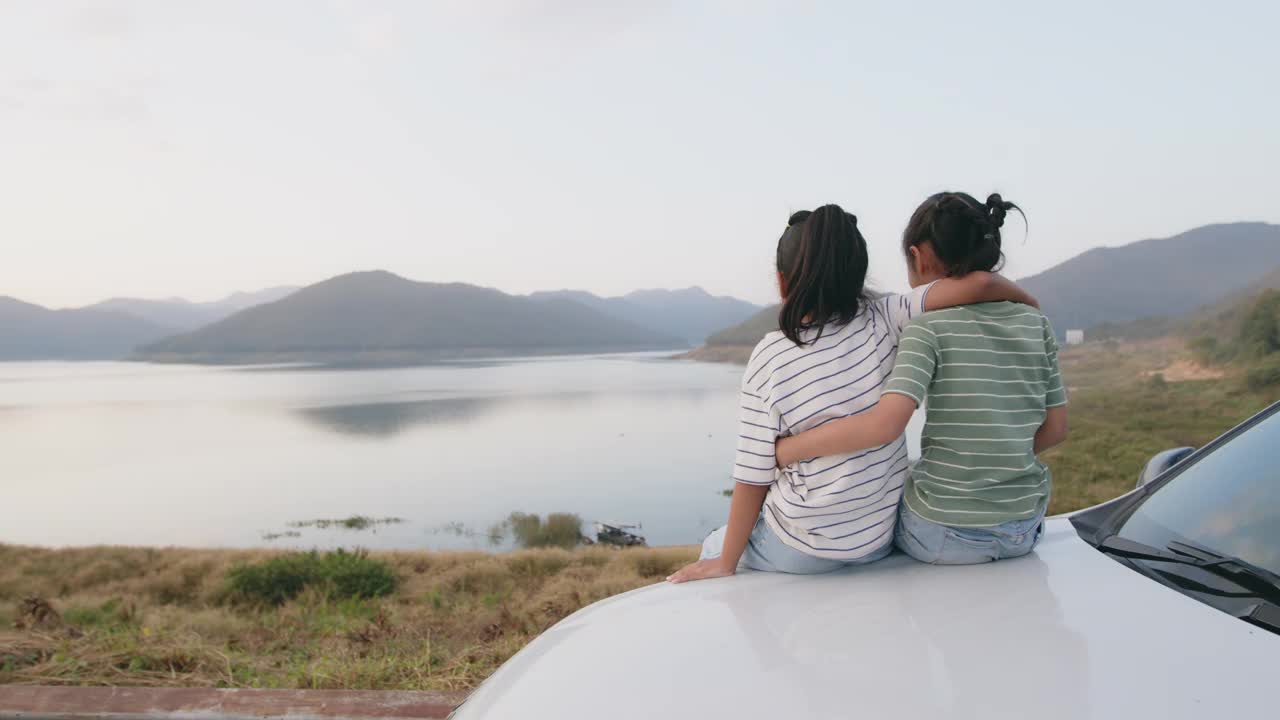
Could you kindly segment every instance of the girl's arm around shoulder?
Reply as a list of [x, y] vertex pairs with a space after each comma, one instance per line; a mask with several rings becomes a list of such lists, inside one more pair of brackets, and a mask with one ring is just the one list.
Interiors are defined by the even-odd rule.
[[886, 295], [876, 300], [877, 306], [884, 315], [893, 331], [901, 333], [910, 322], [925, 312], [958, 306], [986, 302], [1009, 301], [1039, 307], [1036, 299], [1018, 286], [1000, 275], [988, 272], [973, 272], [960, 277], [948, 277], [914, 288], [910, 293], [903, 295]]
[[976, 303], [1006, 301], [1024, 304], [1039, 308], [1038, 300], [1018, 285], [996, 273], [986, 272], [973, 272], [963, 276], [944, 278], [935, 282], [929, 289], [924, 301], [924, 310], [929, 311]]
[[913, 397], [895, 392], [886, 392], [875, 406], [863, 413], [831, 421], [819, 427], [777, 441], [775, 452], [779, 468], [805, 459], [853, 452], [885, 445], [902, 436], [918, 403]]
[[793, 437], [779, 439], [774, 450], [780, 468], [801, 460], [835, 454], [848, 453], [889, 444], [902, 436], [915, 410], [923, 403], [937, 368], [936, 335], [928, 328], [926, 319], [921, 318], [907, 327], [903, 335], [894, 368], [883, 388], [878, 403], [864, 412], [829, 422]]

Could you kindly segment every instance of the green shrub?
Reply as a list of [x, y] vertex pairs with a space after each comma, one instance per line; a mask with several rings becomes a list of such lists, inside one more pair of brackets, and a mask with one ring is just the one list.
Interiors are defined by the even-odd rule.
[[62, 617], [67, 624], [82, 628], [106, 628], [125, 624], [133, 622], [135, 612], [132, 607], [126, 606], [118, 598], [109, 600], [97, 606], [74, 606], [67, 609], [63, 612]]
[[571, 548], [582, 542], [582, 521], [577, 515], [569, 513], [552, 513], [547, 516], [545, 522], [539, 515], [515, 512], [508, 517], [502, 528], [511, 530], [517, 545], [524, 548], [553, 547]]
[[277, 556], [258, 563], [233, 567], [228, 574], [228, 588], [232, 596], [242, 600], [280, 605], [295, 597], [308, 587], [317, 587], [333, 598], [367, 598], [389, 595], [395, 590], [397, 579], [391, 568], [384, 562], [371, 558], [363, 551], [348, 552], [340, 549], [323, 555], [315, 551]]
[[1273, 357], [1263, 361], [1254, 367], [1248, 370], [1246, 377], [1247, 386], [1252, 390], [1258, 390], [1280, 384], [1280, 358]]
[[1242, 323], [1239, 336], [1239, 345], [1249, 354], [1256, 357], [1264, 356], [1280, 351], [1280, 291], [1270, 290], [1261, 295], [1247, 313]]
[[1202, 365], [1209, 365], [1229, 359], [1227, 348], [1220, 347], [1218, 339], [1212, 336], [1201, 336], [1189, 341], [1189, 347], [1198, 363]]
[[329, 590], [334, 597], [343, 598], [359, 598], [364, 599], [389, 595], [396, 589], [397, 578], [390, 566], [380, 561], [369, 558], [365, 552], [359, 551], [349, 553], [340, 549], [322, 556], [320, 564], [320, 578], [330, 585]]
[[228, 573], [228, 584], [232, 594], [241, 598], [279, 605], [298, 595], [301, 591], [318, 580], [319, 555], [314, 552], [308, 553], [297, 553], [271, 558], [262, 562], [234, 567]]

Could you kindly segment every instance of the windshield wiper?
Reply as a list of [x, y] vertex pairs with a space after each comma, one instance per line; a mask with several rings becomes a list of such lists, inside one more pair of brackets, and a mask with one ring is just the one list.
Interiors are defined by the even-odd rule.
[[[1172, 541], [1164, 550], [1142, 543], [1113, 535], [1104, 539], [1097, 547], [1104, 552], [1126, 558], [1188, 566], [1204, 570], [1229, 581], [1261, 601], [1240, 611], [1230, 613], [1240, 618], [1273, 631], [1280, 632], [1280, 607], [1272, 601], [1280, 597], [1280, 575], [1238, 558], [1221, 554], [1186, 542]], [[1209, 587], [1202, 591], [1214, 592]]]
[[1185, 554], [1179, 554], [1115, 535], [1110, 535], [1102, 540], [1096, 547], [1106, 553], [1128, 558], [1147, 560], [1151, 560], [1198, 567], [1206, 567], [1211, 564], [1223, 562], [1220, 560], [1206, 560]]
[[1184, 541], [1171, 541], [1164, 550], [1116, 535], [1111, 535], [1103, 540], [1097, 547], [1104, 552], [1123, 557], [1192, 566], [1212, 572], [1217, 575], [1231, 579], [1252, 581], [1264, 589], [1280, 594], [1280, 575], [1237, 557], [1225, 555]]
[[1167, 546], [1167, 550], [1180, 556], [1194, 559], [1200, 561], [1196, 566], [1211, 570], [1217, 574], [1247, 580], [1280, 595], [1280, 575], [1240, 558], [1219, 553], [1197, 545], [1182, 541], [1172, 541]]

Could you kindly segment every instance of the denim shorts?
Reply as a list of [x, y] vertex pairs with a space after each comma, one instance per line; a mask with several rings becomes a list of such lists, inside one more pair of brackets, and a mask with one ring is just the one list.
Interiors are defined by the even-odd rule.
[[1013, 521], [990, 527], [975, 528], [947, 526], [923, 519], [902, 502], [895, 534], [895, 543], [897, 547], [918, 561], [940, 565], [961, 565], [978, 564], [1025, 555], [1032, 551], [1043, 535], [1043, 516]]
[[[892, 552], [893, 543], [889, 542], [866, 557], [845, 561], [816, 557], [791, 547], [782, 541], [767, 523], [762, 513], [750, 534], [748, 545], [737, 567], [763, 571], [796, 574], [819, 574], [833, 571], [846, 566], [870, 563], [885, 557]], [[703, 543], [700, 559], [714, 559], [722, 555], [726, 525], [710, 533]]]

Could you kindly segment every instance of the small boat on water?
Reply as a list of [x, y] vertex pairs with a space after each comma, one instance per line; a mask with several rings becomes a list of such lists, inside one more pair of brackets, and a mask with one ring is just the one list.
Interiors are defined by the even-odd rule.
[[620, 523], [612, 524], [600, 522], [594, 523], [596, 534], [596, 541], [601, 544], [625, 547], [646, 545], [645, 538], [637, 533], [641, 528], [640, 523]]

